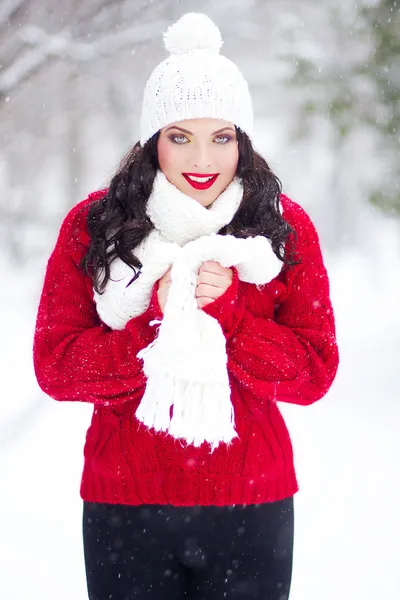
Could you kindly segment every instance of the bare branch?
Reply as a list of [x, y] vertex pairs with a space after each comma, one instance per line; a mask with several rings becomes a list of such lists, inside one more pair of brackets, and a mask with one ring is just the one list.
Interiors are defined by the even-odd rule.
[[0, 97], [8, 95], [14, 89], [33, 74], [50, 59], [70, 60], [75, 63], [94, 61], [106, 56], [110, 56], [120, 50], [147, 41], [155, 30], [160, 30], [165, 24], [164, 20], [145, 24], [133, 28], [102, 36], [92, 43], [80, 42], [73, 39], [68, 31], [61, 32], [55, 36], [51, 36], [39, 28], [33, 27], [25, 27], [20, 33], [21, 38], [33, 47], [28, 49], [22, 57], [18, 59], [0, 75]]
[[4, 4], [0, 5], [0, 27], [6, 24], [13, 18], [15, 14], [24, 3], [25, 5], [25, 0], [3, 0]]

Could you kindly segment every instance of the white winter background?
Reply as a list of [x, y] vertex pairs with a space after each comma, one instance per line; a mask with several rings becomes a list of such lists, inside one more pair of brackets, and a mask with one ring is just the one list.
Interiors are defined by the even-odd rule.
[[[351, 70], [354, 61], [368, 62], [375, 42], [372, 36], [357, 39], [359, 5], [352, 2], [271, 1], [177, 2], [33, 1], [2, 0], [0, 7], [0, 47], [4, 55], [0, 71], [0, 157], [1, 209], [0, 310], [2, 317], [0, 443], [1, 476], [0, 597], [9, 600], [85, 600], [86, 594], [81, 535], [82, 504], [79, 496], [83, 443], [93, 407], [77, 403], [57, 403], [44, 395], [37, 386], [32, 365], [32, 337], [45, 266], [66, 211], [89, 192], [105, 185], [124, 153], [137, 141], [141, 93], [153, 66], [164, 57], [160, 35], [167, 25], [188, 10], [205, 10], [219, 25], [225, 40], [223, 52], [236, 61], [248, 79], [253, 92], [256, 118], [256, 145], [283, 182], [284, 191], [308, 210], [318, 228], [331, 283], [341, 361], [338, 377], [325, 399], [308, 408], [280, 405], [292, 434], [300, 491], [296, 497], [296, 533], [291, 600], [371, 600], [396, 597], [400, 592], [398, 542], [400, 535], [399, 499], [400, 353], [400, 226], [394, 215], [368, 203], [369, 190], [393, 179], [382, 139], [374, 128], [357, 118], [358, 110], [381, 114], [372, 82], [358, 80]], [[351, 127], [340, 137], [324, 96], [332, 93], [333, 75], [366, 98], [365, 103], [352, 102]], [[287, 83], [298, 64], [290, 55], [305, 58], [327, 77], [318, 87], [307, 81], [297, 87]], [[310, 94], [319, 105], [304, 136], [295, 131], [303, 124], [302, 106]], [[397, 4], [370, 1], [366, 7]]]

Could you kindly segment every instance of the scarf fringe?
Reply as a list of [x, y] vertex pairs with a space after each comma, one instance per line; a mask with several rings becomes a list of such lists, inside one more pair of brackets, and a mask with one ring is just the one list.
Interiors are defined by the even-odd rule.
[[205, 442], [210, 444], [212, 452], [222, 442], [229, 444], [236, 436], [234, 412], [230, 399], [230, 393], [229, 382], [221, 383], [202, 383], [187, 381], [158, 372], [149, 379], [144, 395], [136, 412], [136, 416], [143, 424], [157, 432], [167, 432], [175, 438], [183, 440], [187, 443], [199, 447]]
[[[136, 412], [136, 417], [147, 426], [159, 432], [167, 432], [174, 437], [198, 447], [205, 442], [210, 443], [212, 451], [222, 442], [228, 443], [237, 436], [234, 423], [234, 412], [231, 404], [229, 378], [226, 365], [227, 358], [225, 337], [217, 321], [199, 309], [195, 301], [188, 302], [183, 291], [180, 297], [182, 304], [173, 301], [173, 294], [177, 292], [171, 288], [171, 295], [168, 299], [162, 324], [154, 341], [137, 354], [143, 361], [143, 369], [148, 379], [144, 395]], [[157, 326], [158, 320], [151, 323]]]

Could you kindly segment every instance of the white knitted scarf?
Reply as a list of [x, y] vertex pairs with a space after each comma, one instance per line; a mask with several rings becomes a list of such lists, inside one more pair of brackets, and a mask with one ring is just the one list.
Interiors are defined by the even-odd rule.
[[267, 283], [279, 273], [282, 263], [275, 255], [268, 240], [262, 236], [240, 240], [230, 235], [217, 235], [218, 231], [231, 221], [239, 206], [243, 195], [242, 182], [236, 177], [208, 209], [180, 191], [159, 170], [147, 206], [147, 213], [155, 228], [133, 252], [143, 265], [138, 277], [129, 285], [135, 272], [118, 258], [111, 264], [111, 276], [102, 295], [93, 292], [98, 313], [103, 322], [113, 329], [123, 329], [129, 320], [141, 314], [147, 309], [154, 285], [172, 265], [171, 283], [162, 321], [152, 321], [150, 325], [159, 325], [158, 334], [154, 342], [139, 353], [147, 380], [145, 392], [136, 413], [137, 420], [158, 432], [166, 432], [197, 447], [207, 441], [213, 450], [222, 442], [229, 443], [236, 436], [234, 416], [230, 395], [225, 336], [217, 320], [198, 309], [195, 294], [199, 268], [206, 261], [215, 261], [226, 267], [236, 266], [240, 280], [260, 285]]

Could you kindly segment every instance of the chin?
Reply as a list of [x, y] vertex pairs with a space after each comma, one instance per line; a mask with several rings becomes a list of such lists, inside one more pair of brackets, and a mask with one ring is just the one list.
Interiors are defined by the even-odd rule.
[[198, 192], [194, 191], [191, 195], [193, 197], [201, 204], [206, 207], [212, 205], [217, 198], [218, 198], [224, 189], [215, 188], [214, 189], [210, 189], [204, 192]]
[[197, 202], [203, 206], [206, 207], [210, 206], [215, 200], [218, 196], [218, 194], [207, 195], [203, 194], [205, 193], [199, 192], [196, 193], [196, 190], [190, 189], [189, 190], [185, 189], [186, 190], [182, 190], [186, 195], [192, 198]]
[[195, 200], [203, 206], [207, 208], [207, 207], [211, 206], [216, 199], [214, 196], [210, 198], [195, 198]]

